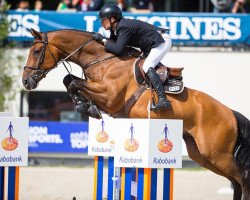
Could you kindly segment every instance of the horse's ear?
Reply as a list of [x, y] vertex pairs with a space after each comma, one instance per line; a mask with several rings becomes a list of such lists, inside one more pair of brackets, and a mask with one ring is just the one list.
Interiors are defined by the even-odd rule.
[[30, 31], [32, 35], [35, 39], [42, 39], [42, 36], [40, 32], [38, 32], [32, 28], [31, 29]]

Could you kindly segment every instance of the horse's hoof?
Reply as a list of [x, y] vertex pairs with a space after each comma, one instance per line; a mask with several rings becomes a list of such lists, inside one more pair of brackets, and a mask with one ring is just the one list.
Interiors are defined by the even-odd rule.
[[90, 105], [88, 110], [89, 114], [89, 116], [97, 119], [101, 119], [102, 117], [100, 112], [98, 108], [94, 105]]
[[80, 104], [75, 105], [75, 107], [77, 111], [78, 112], [82, 114], [88, 114], [88, 108], [86, 104], [82, 103]]

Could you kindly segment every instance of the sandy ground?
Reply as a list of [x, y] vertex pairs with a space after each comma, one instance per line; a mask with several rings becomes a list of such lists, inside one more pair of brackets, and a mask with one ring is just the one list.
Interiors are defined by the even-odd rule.
[[[89, 167], [88, 168], [72, 167], [24, 167], [20, 169], [20, 200], [72, 200], [74, 196], [78, 200], [91, 200], [93, 191], [93, 169]], [[174, 175], [174, 200], [232, 200], [232, 194], [219, 194], [218, 191], [224, 187], [230, 189], [230, 183], [224, 178], [214, 174], [212, 172], [205, 170], [191, 170], [184, 169], [180, 170], [175, 170]], [[159, 181], [158, 194], [157, 199], [162, 199], [162, 182]], [[162, 179], [162, 170], [159, 170], [158, 175], [158, 180]], [[107, 187], [105, 183], [103, 195], [105, 197]], [[107, 176], [107, 169], [104, 172], [104, 180]]]

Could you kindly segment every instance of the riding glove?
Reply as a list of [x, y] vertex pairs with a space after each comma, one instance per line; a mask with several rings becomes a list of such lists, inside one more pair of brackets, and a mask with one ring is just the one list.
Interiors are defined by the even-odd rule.
[[99, 33], [94, 33], [93, 38], [98, 42], [102, 44], [105, 44], [106, 40], [106, 38]]

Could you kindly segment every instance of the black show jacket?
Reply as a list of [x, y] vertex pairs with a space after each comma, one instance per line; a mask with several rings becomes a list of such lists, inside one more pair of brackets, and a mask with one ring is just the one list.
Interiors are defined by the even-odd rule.
[[[105, 46], [105, 50], [112, 53], [116, 55], [121, 55], [127, 46], [130, 46], [140, 48], [142, 52], [147, 53], [149, 53], [151, 49], [155, 47], [164, 42], [165, 42], [161, 34], [167, 31], [167, 29], [160, 28], [139, 20], [122, 18], [119, 22], [115, 31], [116, 33], [116, 37], [112, 37], [106, 42]], [[112, 39], [116, 38], [116, 40]]]

